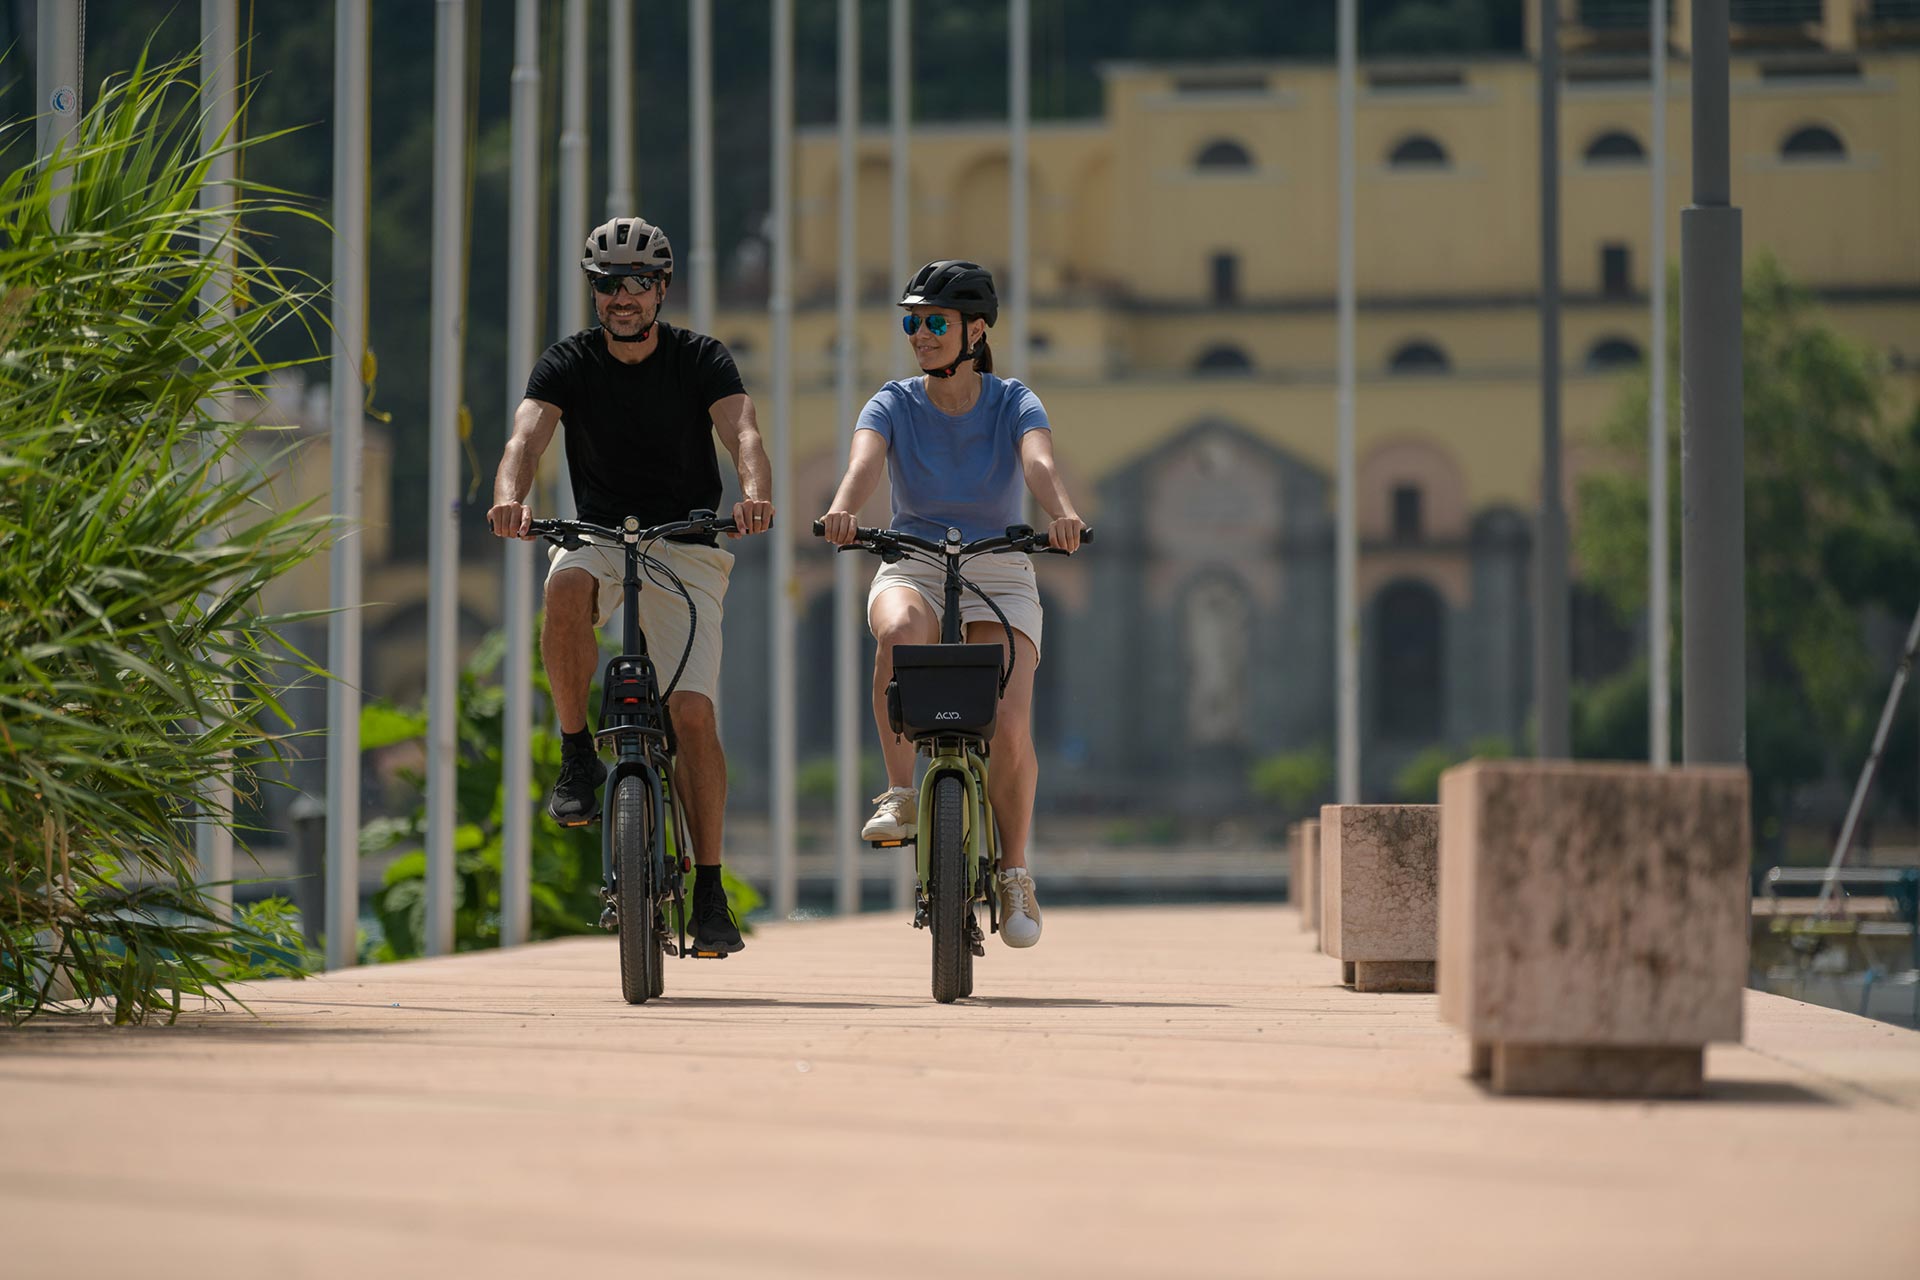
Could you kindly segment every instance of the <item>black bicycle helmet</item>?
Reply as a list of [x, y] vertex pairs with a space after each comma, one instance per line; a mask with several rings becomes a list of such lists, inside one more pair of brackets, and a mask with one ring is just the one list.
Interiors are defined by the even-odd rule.
[[[909, 282], [898, 305], [902, 307], [933, 306], [956, 310], [966, 320], [978, 316], [991, 328], [998, 316], [998, 299], [991, 273], [977, 263], [959, 260], [937, 260], [922, 267]], [[943, 367], [923, 369], [928, 375], [944, 378], [953, 377], [960, 364], [976, 357], [977, 349], [969, 344], [963, 322], [961, 350], [955, 360]]]
[[977, 263], [957, 260], [938, 260], [923, 266], [908, 284], [898, 305], [904, 307], [927, 305], [953, 309], [965, 316], [980, 316], [991, 327], [998, 318], [998, 299], [991, 274]]

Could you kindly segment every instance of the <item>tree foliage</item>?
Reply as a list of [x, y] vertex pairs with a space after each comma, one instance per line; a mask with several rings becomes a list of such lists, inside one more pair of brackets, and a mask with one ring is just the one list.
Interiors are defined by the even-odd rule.
[[[1776, 261], [1763, 255], [1747, 271], [1743, 308], [1748, 725], [1748, 753], [1763, 830], [1779, 819], [1795, 787], [1820, 777], [1832, 763], [1848, 769], [1863, 756], [1891, 673], [1887, 655], [1871, 641], [1870, 621], [1880, 615], [1906, 620], [1920, 601], [1920, 414], [1898, 426], [1889, 420], [1887, 383], [1877, 355], [1832, 328], [1810, 296], [1793, 284]], [[1577, 548], [1583, 577], [1626, 616], [1645, 609], [1648, 583], [1647, 380], [1641, 376], [1626, 391], [1600, 436], [1622, 465], [1582, 478]], [[1670, 433], [1670, 597], [1674, 604], [1674, 654], [1681, 634], [1681, 432]], [[1590, 750], [1632, 720], [1620, 698], [1589, 692]], [[1670, 423], [1680, 423], [1678, 341], [1669, 352]], [[1632, 755], [1644, 751], [1645, 710], [1637, 713], [1641, 736]], [[1645, 691], [1646, 672], [1620, 677]]]
[[[299, 666], [259, 603], [262, 589], [321, 545], [324, 523], [273, 504], [266, 474], [240, 446], [248, 431], [214, 406], [275, 368], [259, 351], [271, 332], [304, 320], [307, 297], [242, 249], [239, 282], [251, 304], [229, 318], [201, 308], [224, 279], [200, 200], [207, 179], [192, 67], [142, 65], [107, 88], [53, 163], [14, 168], [0, 184], [0, 1016], [25, 1019], [56, 999], [109, 1003], [123, 1023], [176, 1011], [183, 995], [217, 993], [253, 950], [278, 947], [259, 919], [226, 925], [196, 882], [193, 799], [233, 761], [240, 795], [257, 784], [246, 761], [273, 757], [280, 693]], [[228, 214], [286, 207], [273, 192], [246, 187]], [[231, 825], [232, 814], [203, 805], [200, 820]]]

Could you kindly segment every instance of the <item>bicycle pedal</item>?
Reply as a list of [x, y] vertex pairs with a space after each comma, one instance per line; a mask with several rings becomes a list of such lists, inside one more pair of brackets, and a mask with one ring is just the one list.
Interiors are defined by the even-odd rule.
[[916, 842], [909, 839], [895, 839], [893, 840], [879, 840], [869, 841], [870, 847], [877, 849], [892, 849], [912, 846]]
[[722, 960], [727, 959], [730, 953], [723, 951], [700, 950], [696, 949], [689, 952], [692, 957], [700, 959], [717, 959]]
[[969, 939], [968, 945], [972, 956], [984, 958], [986, 952], [982, 942], [974, 939]]

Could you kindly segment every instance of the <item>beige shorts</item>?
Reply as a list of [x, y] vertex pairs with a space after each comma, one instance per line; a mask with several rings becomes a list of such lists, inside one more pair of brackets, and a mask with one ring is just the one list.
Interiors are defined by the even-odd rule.
[[[697, 633], [675, 692], [697, 692], [712, 700], [717, 693], [722, 652], [722, 605], [735, 558], [729, 551], [716, 547], [662, 541], [654, 543], [650, 554], [670, 567], [684, 583], [697, 611]], [[671, 680], [687, 641], [689, 625], [688, 603], [675, 591], [652, 580], [643, 565], [638, 599], [640, 628], [663, 687]], [[562, 570], [580, 568], [596, 579], [594, 625], [606, 623], [621, 606], [625, 556], [619, 548], [590, 544], [574, 549], [551, 547], [548, 580]]]
[[[1028, 554], [1016, 552], [1000, 552], [977, 557], [963, 564], [962, 574], [995, 602], [1013, 628], [1031, 641], [1038, 657], [1042, 646], [1042, 612], [1033, 562]], [[873, 604], [882, 592], [894, 587], [910, 587], [919, 593], [930, 607], [937, 621], [943, 619], [944, 571], [937, 566], [911, 560], [882, 565], [871, 583], [867, 604], [870, 628]], [[963, 625], [979, 621], [999, 623], [991, 608], [973, 592], [962, 590], [961, 615]]]

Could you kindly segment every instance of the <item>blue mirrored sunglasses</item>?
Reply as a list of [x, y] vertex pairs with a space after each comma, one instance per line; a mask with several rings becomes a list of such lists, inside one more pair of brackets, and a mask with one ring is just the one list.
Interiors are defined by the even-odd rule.
[[930, 333], [936, 336], [944, 336], [949, 328], [949, 318], [943, 315], [936, 314], [923, 317], [915, 314], [907, 314], [902, 317], [902, 330], [909, 336], [916, 334], [923, 322]]

